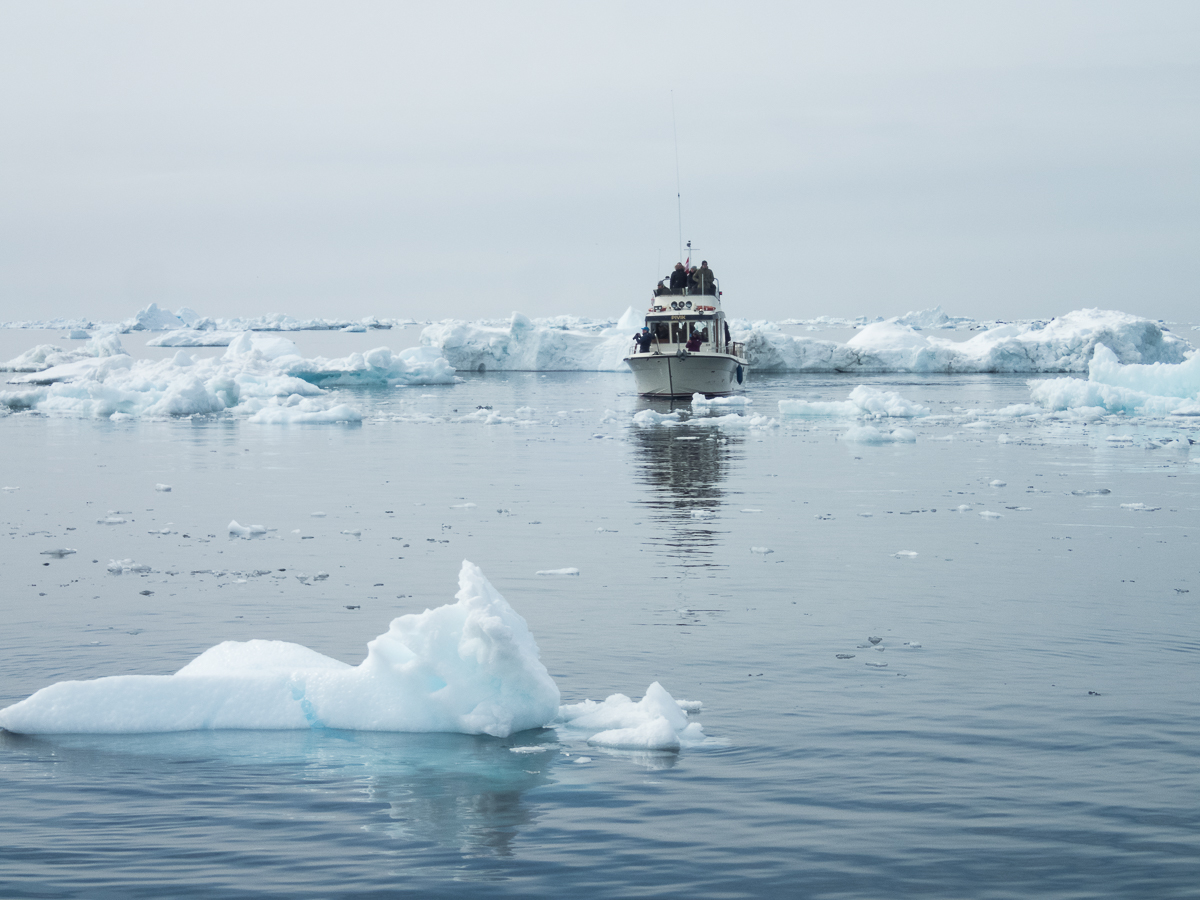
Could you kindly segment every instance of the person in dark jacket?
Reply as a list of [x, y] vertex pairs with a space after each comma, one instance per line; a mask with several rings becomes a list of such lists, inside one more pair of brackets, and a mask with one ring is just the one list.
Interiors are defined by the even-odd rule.
[[657, 284], [654, 293], [655, 297], [666, 295], [671, 293], [670, 289], [664, 285], [664, 281], [660, 280]]
[[674, 269], [670, 275], [669, 288], [671, 294], [683, 294], [685, 289], [688, 285], [688, 274], [682, 263], [676, 263]]
[[711, 295], [715, 294], [715, 277], [713, 271], [709, 268], [706, 260], [701, 262], [700, 267], [692, 272], [691, 279], [696, 293]]
[[703, 336], [699, 331], [693, 330], [689, 339], [685, 345], [685, 349], [690, 352], [699, 352], [701, 345]]
[[643, 327], [639, 333], [635, 334], [633, 339], [638, 348], [637, 352], [646, 353], [650, 352], [651, 347], [653, 340], [651, 333], [648, 327]]

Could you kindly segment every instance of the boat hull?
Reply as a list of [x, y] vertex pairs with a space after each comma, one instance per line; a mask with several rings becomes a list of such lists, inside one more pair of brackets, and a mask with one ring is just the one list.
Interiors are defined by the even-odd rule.
[[634, 353], [624, 360], [634, 374], [639, 395], [659, 397], [689, 397], [693, 394], [724, 395], [743, 391], [748, 380], [749, 368], [746, 360], [730, 354], [697, 352], [683, 355], [651, 353]]

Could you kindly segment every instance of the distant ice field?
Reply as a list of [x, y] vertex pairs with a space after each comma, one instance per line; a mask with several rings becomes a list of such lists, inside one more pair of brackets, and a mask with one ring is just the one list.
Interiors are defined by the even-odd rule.
[[[170, 676], [231, 640], [221, 691], [264, 660], [271, 641], [288, 671], [358, 667], [395, 619], [453, 607], [465, 558], [521, 618], [569, 717], [505, 735], [365, 730], [275, 718], [289, 728], [110, 734], [0, 734], [0, 893], [16, 896], [436, 897], [440, 896], [959, 897], [1190, 896], [1200, 873], [1200, 648], [1196, 605], [1200, 600], [1200, 417], [1035, 403], [1032, 392], [1060, 375], [754, 374], [743, 404], [643, 401], [621, 372], [459, 372], [455, 384], [326, 386], [320, 402], [360, 410], [357, 422], [272, 426], [229, 415], [102, 418], [15, 411], [0, 419], [0, 576], [0, 709], [58, 683], [118, 676]], [[640, 701], [667, 710], [654, 685], [696, 706], [678, 710], [706, 739], [652, 751], [594, 741]], [[418, 345], [419, 327], [396, 340], [373, 333], [288, 333], [304, 358], [341, 359], [388, 342], [394, 350]], [[9, 360], [42, 340], [28, 331], [0, 331], [0, 355]], [[340, 688], [363, 715], [391, 701], [347, 681]], [[178, 351], [120, 337], [135, 359], [171, 360]], [[458, 685], [505, 684], [508, 642], [497, 639], [498, 669]], [[296, 681], [276, 681], [272, 715], [295, 700]], [[441, 687], [429, 678], [408, 689], [433, 697]], [[410, 619], [390, 633], [429, 636]], [[605, 712], [584, 703], [625, 695]], [[225, 347], [187, 351], [219, 358]]]

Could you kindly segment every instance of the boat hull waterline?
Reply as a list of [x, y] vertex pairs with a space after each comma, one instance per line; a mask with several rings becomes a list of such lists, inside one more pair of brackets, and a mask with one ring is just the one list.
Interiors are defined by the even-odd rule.
[[643, 396], [670, 397], [689, 397], [697, 393], [714, 396], [727, 395], [744, 390], [749, 370], [747, 361], [731, 354], [697, 352], [681, 354], [652, 353], [632, 353], [625, 361], [634, 374], [638, 393]]

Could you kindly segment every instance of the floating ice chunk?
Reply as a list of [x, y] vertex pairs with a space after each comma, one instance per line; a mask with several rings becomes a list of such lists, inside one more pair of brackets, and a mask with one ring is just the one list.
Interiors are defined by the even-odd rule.
[[742, 395], [722, 396], [706, 398], [703, 394], [697, 393], [692, 395], [691, 404], [694, 407], [698, 406], [703, 407], [715, 406], [734, 407], [743, 407], [751, 405], [753, 401]]
[[421, 343], [442, 356], [457, 370], [477, 372], [496, 370], [519, 371], [629, 371], [623, 360], [631, 348], [631, 335], [637, 324], [630, 311], [618, 322], [611, 321], [599, 322], [560, 317], [560, 321], [534, 320], [516, 311], [507, 322], [472, 322], [451, 320], [426, 327], [421, 334]]
[[743, 513], [751, 513], [749, 514], [758, 513], [762, 513], [763, 511], [762, 509], [754, 508], [747, 508], [740, 510]]
[[72, 340], [85, 340], [90, 338], [90, 335], [88, 331], [80, 329], [72, 329], [69, 333], [68, 338]]
[[651, 427], [657, 425], [680, 425], [680, 413], [676, 411], [664, 414], [651, 409], [644, 409], [632, 416], [632, 423], [639, 427]]
[[184, 324], [182, 320], [168, 311], [159, 308], [156, 303], [150, 303], [146, 308], [136, 313], [134, 317], [122, 323], [121, 328], [122, 332], [139, 331], [162, 331], [180, 328]]
[[770, 548], [753, 546], [750, 548], [750, 552], [757, 554], [763, 555], [772, 554], [774, 551]]
[[464, 502], [466, 503], [456, 504], [451, 506], [451, 508], [458, 509], [464, 509], [473, 508], [477, 506], [477, 504], [473, 502]]
[[871, 425], [853, 426], [842, 436], [842, 440], [854, 443], [873, 444], [896, 443], [911, 443], [916, 441], [915, 432], [906, 428], [898, 428], [890, 432], [882, 431]]
[[464, 562], [455, 603], [393, 620], [388, 631], [369, 643], [367, 658], [353, 667], [296, 644], [263, 640], [222, 643], [205, 652], [172, 676], [114, 676], [91, 681], [66, 681], [42, 689], [28, 699], [0, 711], [0, 728], [19, 733], [134, 733], [221, 729], [283, 729], [334, 728], [385, 731], [484, 733], [502, 737], [550, 723], [559, 713], [560, 694], [538, 655], [538, 648], [526, 624], [472, 563]]
[[246, 410], [254, 410], [247, 421], [254, 424], [278, 424], [295, 425], [318, 424], [353, 423], [362, 422], [363, 416], [360, 411], [345, 404], [327, 406], [315, 400], [293, 395], [285, 400], [273, 398], [259, 405], [246, 404]]
[[320, 518], [326, 516], [326, 513], [318, 511], [319, 512], [314, 512], [310, 513], [310, 517], [316, 517]]
[[991, 519], [997, 519], [1003, 516], [1002, 514], [992, 511], [987, 510], [983, 510], [978, 513], [980, 517]]
[[228, 526], [228, 534], [246, 539], [267, 534], [267, 528], [262, 525], [251, 525], [245, 526], [241, 525], [235, 520], [231, 520]]
[[[151, 567], [147, 565], [135, 563], [132, 559], [126, 559], [122, 560], [111, 560], [106, 568], [109, 573], [119, 575], [128, 573], [143, 574], [151, 572]], [[0, 722], [0, 727], [4, 727]]]
[[1157, 511], [1161, 509], [1161, 507], [1153, 506], [1149, 506], [1143, 503], [1137, 502], [1135, 503], [1124, 503], [1120, 504], [1120, 508], [1136, 511]]
[[896, 558], [905, 558], [909, 559], [916, 558], [919, 554], [915, 551], [903, 550], [892, 554]]
[[990, 487], [997, 487], [995, 488], [1004, 487], [1008, 484], [1004, 481], [999, 479], [995, 479], [989, 482]]
[[535, 745], [533, 746], [526, 746], [512, 747], [508, 748], [510, 752], [523, 755], [545, 753], [556, 748], [552, 745]]
[[971, 511], [972, 507], [970, 504], [961, 504], [952, 511], [961, 512], [967, 512]]
[[887, 418], [892, 417], [909, 418], [929, 415], [930, 410], [904, 398], [897, 392], [881, 390], [864, 385], [854, 387], [846, 401], [808, 401], [793, 399], [779, 400], [780, 414], [810, 417], [862, 417]]
[[111, 514], [103, 518], [97, 520], [97, 524], [112, 525], [126, 524], [128, 520], [118, 515]]
[[155, 491], [162, 492], [172, 492], [172, 486], [165, 484], [159, 483], [155, 485]]
[[916, 641], [910, 641], [905, 643], [902, 645], [914, 649], [918, 649], [922, 647], [922, 644]]
[[706, 738], [699, 722], [689, 722], [687, 714], [680, 705], [657, 681], [649, 686], [643, 699], [636, 702], [624, 694], [613, 694], [602, 702], [586, 701], [561, 706], [555, 723], [569, 729], [595, 732], [587, 741], [593, 745], [621, 749], [670, 751], [701, 744]]
[[46, 555], [54, 558], [61, 559], [69, 555], [75, 554], [77, 551], [74, 549], [61, 548], [57, 549], [47, 550], [41, 551], [41, 555]]
[[538, 570], [535, 574], [539, 576], [580, 576], [580, 571], [578, 568], [570, 567], [547, 570]]
[[147, 341], [147, 346], [166, 347], [224, 347], [230, 344], [244, 333], [240, 331], [195, 330], [188, 328], [169, 331]]
[[351, 530], [342, 530], [340, 533], [345, 535], [357, 537], [361, 537], [362, 531], [357, 529]]

